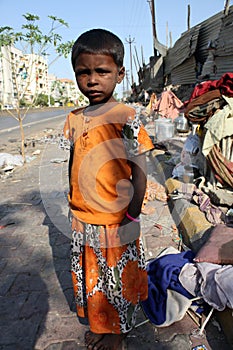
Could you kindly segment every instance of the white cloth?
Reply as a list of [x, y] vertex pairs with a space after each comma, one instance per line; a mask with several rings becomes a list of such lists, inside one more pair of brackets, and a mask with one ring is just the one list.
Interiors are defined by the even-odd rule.
[[233, 265], [222, 265], [214, 264], [206, 262], [201, 263], [188, 263], [183, 266], [179, 275], [179, 280], [183, 287], [191, 294], [195, 296], [201, 296], [205, 302], [219, 311], [223, 310], [227, 307], [233, 309]]
[[156, 327], [166, 327], [170, 325], [183, 319], [187, 311], [191, 306], [192, 304], [192, 300], [173, 290], [167, 289], [167, 293], [166, 312], [166, 321], [161, 325], [156, 325]]
[[227, 106], [226, 104], [223, 109], [216, 111], [214, 115], [209, 119], [205, 125], [207, 131], [204, 138], [202, 149], [203, 155], [207, 156], [213, 147], [214, 145], [218, 144], [224, 138], [233, 134], [233, 98], [228, 98], [230, 97], [223, 96], [227, 102]]

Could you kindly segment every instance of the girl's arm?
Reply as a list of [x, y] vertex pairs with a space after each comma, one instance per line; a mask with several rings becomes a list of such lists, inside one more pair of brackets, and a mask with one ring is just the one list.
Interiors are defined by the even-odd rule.
[[71, 180], [71, 172], [73, 160], [74, 150], [73, 145], [70, 145], [70, 151], [69, 164], [68, 168], [69, 172], [68, 170], [69, 174], [69, 184]]
[[132, 173], [132, 177], [131, 181], [133, 188], [133, 196], [128, 208], [127, 213], [134, 218], [137, 218], [140, 214], [143, 201], [145, 195], [147, 180], [147, 179], [146, 157], [145, 153], [135, 157], [131, 163]]
[[[132, 171], [132, 177], [131, 181], [133, 189], [133, 194], [132, 198], [128, 207], [127, 213], [133, 218], [137, 219], [141, 213], [141, 209], [146, 189], [147, 178], [146, 167], [146, 156], [147, 155], [143, 154], [136, 157], [131, 161]], [[126, 244], [135, 240], [140, 237], [140, 222], [134, 221], [130, 219], [126, 216], [121, 223], [118, 233], [122, 244]]]

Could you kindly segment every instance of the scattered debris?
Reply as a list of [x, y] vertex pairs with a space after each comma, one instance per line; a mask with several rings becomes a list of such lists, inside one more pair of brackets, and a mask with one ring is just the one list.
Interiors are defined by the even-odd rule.
[[155, 208], [153, 206], [147, 205], [143, 205], [142, 208], [141, 213], [145, 215], [150, 215], [154, 213], [155, 212]]
[[[59, 142], [61, 135], [59, 132], [56, 132], [52, 129], [46, 129], [41, 132], [35, 136], [25, 139], [25, 147], [27, 147], [27, 153], [25, 157], [25, 163], [29, 163], [36, 159], [37, 157], [41, 155], [42, 150], [40, 149], [40, 145], [43, 149], [47, 144], [55, 144], [55, 143], [59, 144]], [[0, 179], [4, 179], [9, 177], [18, 166], [22, 167], [24, 164], [22, 155], [19, 154], [3, 153], [0, 152]], [[20, 152], [20, 148], [19, 146], [20, 140], [10, 139], [8, 141], [14, 144], [14, 148], [11, 148], [10, 152], [15, 153]], [[56, 159], [51, 162], [58, 163], [62, 163], [68, 161], [64, 159]], [[36, 145], [37, 149], [35, 150]]]
[[62, 159], [56, 158], [58, 159], [51, 159], [50, 162], [53, 163], [57, 163], [58, 164], [63, 163], [69, 161], [66, 159], [60, 158]]
[[155, 223], [154, 226], [155, 227], [159, 229], [160, 230], [164, 229], [163, 228], [163, 226], [157, 223]]
[[175, 224], [173, 224], [172, 223], [171, 228], [173, 232], [178, 232], [178, 229]]
[[148, 180], [147, 183], [147, 185], [145, 197], [145, 201], [152, 201], [156, 199], [160, 201], [167, 202], [167, 195], [165, 187], [157, 182], [156, 181]]
[[0, 153], [0, 169], [1, 167], [4, 171], [4, 167], [5, 168], [9, 166], [22, 166], [23, 164], [23, 157], [20, 155], [14, 155], [7, 153]]
[[233, 227], [233, 208], [230, 208], [227, 212], [225, 218], [227, 226], [229, 226]]
[[0, 225], [0, 229], [6, 228], [8, 226], [15, 224], [14, 222], [12, 222], [2, 225]]
[[42, 151], [38, 149], [31, 154], [33, 155], [39, 155], [41, 152]]

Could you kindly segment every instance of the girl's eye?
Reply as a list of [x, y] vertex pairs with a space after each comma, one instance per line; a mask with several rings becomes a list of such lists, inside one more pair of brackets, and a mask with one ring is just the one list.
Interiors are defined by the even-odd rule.
[[[79, 69], [81, 70], [76, 70], [75, 74], [78, 78], [80, 76], [85, 76], [90, 75], [93, 73], [88, 69]], [[95, 73], [101, 76], [104, 76], [110, 73], [110, 71], [106, 69], [98, 68], [96, 70], [95, 68]]]
[[89, 74], [88, 70], [79, 70], [75, 72], [76, 76], [86, 75]]
[[104, 75], [108, 73], [109, 73], [109, 71], [101, 69], [97, 69], [96, 72], [100, 75]]

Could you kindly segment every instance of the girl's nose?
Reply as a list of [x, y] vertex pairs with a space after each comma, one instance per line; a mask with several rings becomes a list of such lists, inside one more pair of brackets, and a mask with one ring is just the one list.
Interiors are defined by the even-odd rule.
[[96, 84], [97, 80], [97, 74], [95, 72], [91, 73], [88, 77], [88, 84], [92, 85], [95, 84]]

